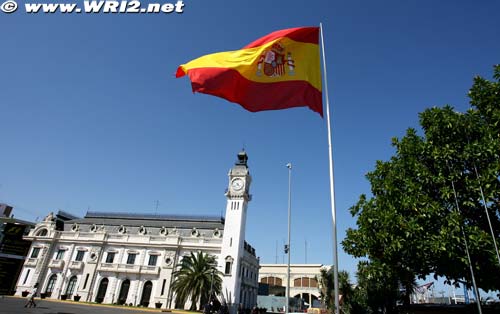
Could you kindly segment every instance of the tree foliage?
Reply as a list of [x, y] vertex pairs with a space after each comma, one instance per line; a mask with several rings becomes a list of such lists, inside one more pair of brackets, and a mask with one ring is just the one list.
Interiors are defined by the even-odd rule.
[[321, 301], [323, 306], [331, 311], [331, 309], [334, 309], [335, 302], [334, 301], [334, 275], [331, 269], [321, 268], [320, 270], [320, 274], [317, 280], [319, 284], [320, 294]]
[[[478, 286], [485, 290], [500, 290], [500, 270], [484, 206], [486, 205], [492, 224], [496, 241], [500, 239], [500, 65], [494, 68], [494, 79], [490, 81], [477, 76], [469, 93], [471, 108], [465, 113], [456, 112], [451, 106], [427, 109], [420, 114], [421, 136], [416, 129], [408, 129], [405, 136], [392, 142], [396, 153], [387, 161], [377, 161], [375, 169], [366, 175], [371, 185], [372, 196], [361, 195], [358, 202], [350, 210], [352, 215], [357, 217], [357, 228], [348, 229], [346, 238], [342, 242], [345, 251], [356, 257], [369, 259], [361, 268], [372, 277], [390, 281], [383, 285], [393, 291], [399, 287], [406, 292], [406, 302], [417, 277], [424, 278], [428, 275], [443, 276], [450, 282], [465, 282], [472, 285], [465, 245], [467, 240]], [[482, 203], [481, 188], [487, 203]]]
[[176, 306], [185, 304], [188, 299], [192, 300], [190, 310], [195, 310], [198, 303], [201, 307], [208, 301], [211, 288], [214, 295], [220, 294], [222, 285], [221, 273], [217, 269], [217, 264], [215, 256], [199, 252], [195, 253], [191, 252], [190, 256], [185, 256], [177, 266], [177, 270], [173, 272], [174, 280], [172, 284], [172, 288], [176, 295], [175, 300]]
[[[340, 313], [347, 314], [359, 314], [370, 313], [366, 311], [367, 306], [366, 295], [362, 289], [354, 286], [347, 271], [339, 271], [338, 275], [339, 287], [339, 293], [342, 297], [339, 303], [340, 307]], [[317, 279], [319, 283], [321, 299], [324, 307], [328, 309], [330, 313], [334, 313], [335, 306], [334, 279], [333, 268], [328, 269], [322, 268], [320, 271], [320, 275]]]

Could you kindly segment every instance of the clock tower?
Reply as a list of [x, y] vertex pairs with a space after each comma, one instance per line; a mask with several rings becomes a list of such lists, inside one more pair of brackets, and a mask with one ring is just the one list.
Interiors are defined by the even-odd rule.
[[247, 164], [248, 156], [244, 150], [237, 154], [238, 160], [228, 174], [229, 180], [228, 188], [226, 194], [227, 200], [224, 230], [219, 266], [223, 274], [223, 278], [222, 293], [231, 310], [231, 313], [235, 313], [237, 307], [241, 302], [240, 295], [242, 280], [242, 276], [240, 276], [240, 270], [245, 248], [245, 233], [247, 209], [248, 203], [251, 199], [249, 192], [251, 181], [251, 176]]

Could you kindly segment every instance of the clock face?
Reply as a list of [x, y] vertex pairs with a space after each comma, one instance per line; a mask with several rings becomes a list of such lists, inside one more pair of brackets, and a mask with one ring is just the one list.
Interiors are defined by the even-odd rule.
[[233, 179], [231, 183], [231, 188], [235, 191], [239, 191], [243, 189], [244, 185], [244, 181], [240, 178], [235, 178], [237, 179]]

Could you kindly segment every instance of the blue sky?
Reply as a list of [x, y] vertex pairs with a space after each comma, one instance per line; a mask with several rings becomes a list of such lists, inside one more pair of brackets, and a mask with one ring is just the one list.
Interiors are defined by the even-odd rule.
[[[222, 99], [192, 92], [188, 78], [174, 79], [174, 73], [178, 65], [208, 53], [237, 49], [266, 34], [279, 29], [323, 24], [332, 118], [339, 241], [344, 238], [345, 229], [356, 224], [347, 209], [356, 203], [359, 195], [371, 191], [364, 174], [374, 168], [376, 160], [387, 160], [394, 151], [390, 145], [392, 136], [402, 136], [407, 128], [418, 126], [418, 113], [429, 107], [449, 104], [461, 111], [468, 109], [467, 92], [475, 75], [491, 78], [492, 65], [500, 62], [500, 2], [494, 0], [474, 1], [429, 0], [411, 1], [218, 1], [185, 0], [184, 14], [93, 14], [1, 14], [2, 44], [0, 51], [0, 117], [3, 125], [0, 134], [0, 201], [15, 206], [15, 217], [33, 220], [59, 208], [83, 217], [87, 210], [154, 213], [159, 200], [158, 213], [220, 215], [224, 210], [228, 171], [242, 147], [246, 149], [253, 178], [252, 190], [253, 198], [248, 211], [247, 239], [256, 249], [262, 263], [283, 262], [282, 246], [287, 236], [288, 161], [292, 163], [292, 263], [305, 263], [312, 263], [332, 264], [332, 250], [326, 121], [306, 108], [252, 113]], [[356, 261], [339, 250], [339, 268], [355, 273]]]

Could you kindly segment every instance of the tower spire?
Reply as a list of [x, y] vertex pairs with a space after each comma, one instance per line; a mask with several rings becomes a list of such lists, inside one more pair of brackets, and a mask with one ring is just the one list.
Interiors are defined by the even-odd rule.
[[247, 166], [248, 156], [243, 147], [242, 151], [239, 152], [237, 156], [238, 159], [235, 165], [242, 165]]

